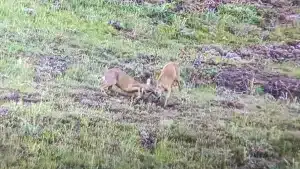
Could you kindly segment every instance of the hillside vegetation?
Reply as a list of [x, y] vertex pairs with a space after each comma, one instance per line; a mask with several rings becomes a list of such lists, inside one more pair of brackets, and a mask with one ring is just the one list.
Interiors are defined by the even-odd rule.
[[[237, 169], [298, 169], [300, 165], [300, 105], [298, 99], [300, 95], [300, 0], [249, 1], [245, 0], [227, 1], [223, 3], [216, 0], [176, 1], [66, 0], [1, 0], [0, 6], [0, 168], [20, 168], [24, 169], [43, 168], [97, 168], [101, 169], [162, 168]], [[113, 93], [107, 96], [100, 91], [101, 77], [108, 68], [119, 67], [139, 81], [144, 83], [149, 75], [154, 79], [165, 64], [173, 60], [180, 62], [181, 75], [183, 90], [174, 89], [169, 100], [169, 106], [163, 107], [159, 102], [143, 101], [130, 105], [130, 98]]]

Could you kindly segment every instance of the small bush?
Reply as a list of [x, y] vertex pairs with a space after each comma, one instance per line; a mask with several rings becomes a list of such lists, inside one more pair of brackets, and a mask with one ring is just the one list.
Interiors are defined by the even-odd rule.
[[221, 16], [228, 15], [233, 17], [231, 18], [233, 22], [247, 23], [254, 24], [259, 24], [261, 19], [261, 18], [258, 14], [255, 7], [254, 6], [250, 6], [242, 5], [244, 6], [232, 4], [227, 4], [225, 5], [220, 5], [218, 9], [218, 14]]

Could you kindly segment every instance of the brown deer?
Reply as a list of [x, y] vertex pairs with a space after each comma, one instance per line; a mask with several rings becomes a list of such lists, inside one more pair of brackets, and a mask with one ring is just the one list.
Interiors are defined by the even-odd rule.
[[170, 96], [172, 88], [175, 84], [176, 83], [177, 83], [179, 90], [180, 91], [181, 91], [180, 78], [180, 71], [178, 63], [172, 62], [170, 62], [166, 64], [161, 71], [161, 72], [157, 80], [156, 91], [156, 92], [159, 97], [161, 96], [163, 92], [167, 91], [167, 93], [164, 104], [164, 108], [167, 105], [167, 101]]
[[106, 71], [102, 77], [103, 83], [100, 88], [100, 90], [105, 92], [105, 89], [111, 90], [114, 85], [121, 89], [121, 90], [116, 91], [117, 90], [113, 90], [121, 94], [127, 96], [131, 96], [131, 101], [133, 101], [134, 96], [138, 101], [142, 96], [143, 95], [145, 90], [149, 91], [153, 91], [150, 86], [150, 79], [147, 79], [147, 84], [143, 84], [136, 81], [134, 78], [127, 74], [125, 72], [118, 68], [111, 68]]

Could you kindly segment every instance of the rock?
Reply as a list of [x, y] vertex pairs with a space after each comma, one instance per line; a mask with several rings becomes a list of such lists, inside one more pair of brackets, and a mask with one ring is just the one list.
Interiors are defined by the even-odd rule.
[[300, 57], [300, 49], [295, 49], [295, 51], [294, 49], [292, 53], [296, 56], [294, 57]]
[[11, 91], [13, 92], [5, 93], [0, 93], [0, 100], [13, 101], [17, 102], [19, 101], [21, 97], [19, 91]]
[[220, 55], [225, 55], [226, 52], [224, 50], [222, 46], [213, 44], [214, 45], [201, 45], [199, 49], [201, 52], [214, 51], [218, 52]]
[[144, 4], [144, 0], [136, 0], [136, 3], [140, 5], [143, 4]]
[[269, 39], [270, 32], [268, 31], [263, 31], [261, 34], [261, 38], [265, 41]]
[[203, 56], [201, 55], [200, 55], [194, 60], [193, 65], [195, 67], [199, 67], [201, 64], [203, 60]]
[[231, 52], [228, 52], [225, 57], [226, 58], [232, 58], [239, 57], [239, 55], [235, 53]]
[[144, 127], [142, 130], [141, 128], [139, 132], [140, 136], [140, 142], [142, 146], [143, 147], [147, 149], [154, 150], [156, 146], [156, 140], [154, 134], [151, 133], [153, 132], [147, 131]]
[[98, 107], [101, 105], [96, 101], [92, 100], [84, 98], [85, 99], [81, 99], [80, 102], [82, 105], [85, 105], [89, 107]]
[[3, 116], [4, 116], [8, 115], [9, 111], [9, 109], [4, 107], [0, 107], [0, 117]]
[[286, 20], [293, 22], [299, 22], [300, 20], [300, 14], [294, 14], [286, 16]]
[[241, 57], [236, 53], [232, 52], [228, 52], [225, 56], [224, 58], [235, 60], [241, 60]]
[[123, 29], [123, 27], [122, 27], [120, 22], [118, 21], [109, 20], [108, 24], [115, 28], [115, 29], [119, 30], [119, 31]]
[[229, 101], [225, 100], [221, 100], [223, 101], [220, 101], [221, 105], [232, 108], [241, 109], [242, 109], [246, 106], [244, 104], [237, 102]]
[[180, 12], [184, 11], [184, 2], [180, 1], [178, 2], [177, 2], [173, 10], [176, 12], [180, 13]]
[[61, 2], [59, 0], [55, 0], [52, 5], [52, 9], [57, 10], [59, 10], [61, 6]]
[[242, 58], [250, 57], [252, 52], [250, 51], [252, 50], [245, 48], [243, 48], [240, 50], [240, 54]]
[[36, 13], [34, 9], [30, 8], [24, 8], [24, 12], [30, 15], [36, 15]]
[[292, 3], [293, 6], [300, 6], [300, 0], [293, 0]]
[[194, 37], [195, 35], [195, 30], [187, 28], [182, 28], [181, 27], [180, 32], [183, 36], [191, 37]]
[[160, 121], [160, 126], [165, 127], [169, 127], [175, 122], [171, 119], [164, 119]]

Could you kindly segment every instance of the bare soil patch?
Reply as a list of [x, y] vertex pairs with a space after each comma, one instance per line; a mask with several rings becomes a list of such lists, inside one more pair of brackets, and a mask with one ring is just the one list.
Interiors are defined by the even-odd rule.
[[300, 59], [300, 41], [292, 41], [282, 44], [277, 44], [259, 45], [255, 45], [245, 48], [239, 49], [235, 51], [240, 57], [244, 59], [257, 58], [271, 59], [275, 62], [291, 61], [295, 61], [299, 63]]
[[52, 56], [44, 56], [42, 57], [41, 57], [35, 69], [36, 74], [35, 77], [35, 82], [39, 82], [52, 80], [54, 78], [60, 75], [63, 75], [65, 72], [67, 70], [69, 61], [70, 61], [68, 57]]
[[[161, 119], [177, 119], [183, 118], [192, 114], [192, 113], [188, 115], [182, 114], [187, 111], [194, 112], [203, 108], [195, 102], [189, 101], [183, 98], [179, 98], [174, 95], [170, 98], [170, 101], [167, 107], [162, 107], [164, 99], [158, 100], [146, 96], [136, 103], [131, 103], [129, 97], [122, 96], [112, 91], [109, 95], [105, 95], [96, 89], [80, 88], [74, 88], [66, 92], [67, 96], [73, 99], [75, 103], [78, 103], [82, 106], [89, 108], [100, 110], [106, 110], [103, 112], [110, 112], [103, 115], [115, 121], [122, 122], [139, 124], [146, 125], [150, 125], [159, 124]], [[193, 114], [194, 117], [197, 114]]]
[[300, 80], [295, 78], [289, 77], [282, 75], [263, 72], [256, 70], [252, 70], [240, 68], [228, 68], [230, 69], [225, 69], [220, 72], [216, 77], [216, 81], [217, 85], [226, 87], [238, 92], [251, 92], [256, 85], [263, 89], [264, 92], [270, 94], [276, 98], [281, 98], [279, 97], [287, 98], [291, 98], [300, 97]]
[[[204, 60], [202, 56], [208, 56], [213, 59], [214, 58], [219, 57], [223, 59], [240, 60], [242, 59], [247, 60], [260, 61], [263, 59], [270, 59], [275, 62], [294, 61], [299, 62], [300, 58], [300, 41], [296, 40], [297, 41], [291, 41], [283, 43], [270, 44], [262, 45], [253, 45], [237, 49], [232, 49], [228, 47], [220, 45], [208, 44], [201, 45], [197, 47], [199, 57], [195, 59], [193, 63], [194, 67], [199, 67]], [[221, 64], [223, 63], [219, 63], [219, 65]]]
[[198, 53], [198, 57], [192, 61], [192, 65], [182, 67], [183, 72], [185, 75], [185, 82], [188, 86], [197, 87], [203, 85], [208, 85], [215, 84], [218, 86], [223, 86], [236, 92], [247, 93], [251, 93], [256, 91], [268, 93], [277, 98], [283, 97], [284, 98], [295, 98], [300, 96], [299, 89], [299, 79], [277, 73], [269, 72], [265, 72], [266, 64], [270, 63], [270, 60], [276, 63], [289, 62], [300, 63], [300, 49], [299, 51], [300, 41], [292, 41], [286, 43], [262, 45], [256, 45], [238, 49], [232, 49], [218, 45], [201, 45], [197, 47]]
[[0, 89], [0, 102], [8, 102], [13, 101], [17, 103], [20, 101], [22, 101], [24, 103], [37, 103], [43, 101], [47, 101], [46, 99], [42, 99], [41, 95], [38, 93], [27, 93], [21, 92], [18, 90], [7, 89], [3, 88], [5, 89]]

